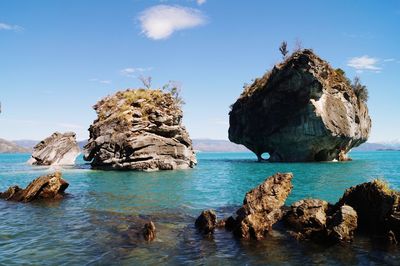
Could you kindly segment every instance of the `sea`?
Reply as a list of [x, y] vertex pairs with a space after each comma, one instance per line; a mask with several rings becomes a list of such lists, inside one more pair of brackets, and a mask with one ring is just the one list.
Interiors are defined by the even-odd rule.
[[[252, 153], [197, 153], [198, 164], [194, 169], [158, 172], [110, 171], [91, 170], [89, 165], [79, 157], [75, 166], [63, 168], [36, 167], [25, 164], [30, 154], [0, 154], [0, 192], [13, 185], [24, 187], [36, 177], [60, 170], [69, 184], [67, 196], [62, 201], [22, 203], [0, 201], [0, 265], [400, 265], [400, 247], [377, 243], [364, 236], [357, 237], [352, 243], [332, 245], [317, 244], [309, 241], [297, 241], [288, 235], [278, 225], [263, 241], [248, 241], [236, 239], [224, 229], [216, 230], [213, 236], [204, 237], [195, 230], [194, 222], [203, 209], [215, 209], [219, 218], [229, 217], [241, 205], [246, 192], [260, 184], [269, 176], [279, 172], [292, 172], [294, 176], [292, 192], [286, 201], [287, 205], [304, 198], [319, 198], [335, 203], [348, 187], [378, 178], [386, 180], [392, 189], [400, 189], [400, 151], [355, 151], [350, 154], [354, 161], [344, 162], [293, 163], [259, 163]], [[157, 229], [157, 238], [152, 242], [142, 241], [135, 232], [141, 221], [153, 220]]]

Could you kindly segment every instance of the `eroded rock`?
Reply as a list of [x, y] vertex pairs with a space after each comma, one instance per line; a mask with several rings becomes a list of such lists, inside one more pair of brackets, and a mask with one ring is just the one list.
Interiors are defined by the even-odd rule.
[[328, 202], [322, 200], [316, 199], [306, 199], [298, 201], [292, 204], [290, 209], [286, 217], [286, 221], [293, 231], [292, 234], [298, 239], [320, 239], [325, 237], [326, 233], [326, 229], [327, 217], [326, 213], [328, 209]]
[[204, 234], [208, 234], [213, 233], [213, 232], [217, 225], [217, 218], [216, 214], [214, 210], [206, 210], [201, 213], [201, 215], [196, 219], [195, 224], [196, 228], [201, 232]]
[[262, 77], [255, 80], [253, 84], [247, 87], [239, 98], [232, 106], [230, 113], [229, 139], [234, 143], [242, 144], [255, 153], [261, 161], [263, 153], [270, 153], [269, 161], [318, 161], [347, 160], [347, 154], [350, 149], [359, 145], [368, 139], [371, 126], [371, 121], [366, 103], [355, 94], [348, 79], [344, 76], [343, 71], [334, 70], [326, 61], [321, 59], [310, 50], [305, 49], [295, 53], [282, 63], [277, 65]]
[[155, 225], [152, 221], [148, 221], [150, 222], [145, 223], [143, 228], [142, 233], [144, 239], [149, 242], [153, 241], [156, 237], [156, 229]]
[[293, 175], [290, 173], [278, 173], [269, 177], [260, 185], [248, 192], [247, 192], [243, 202], [243, 206], [236, 211], [237, 217], [230, 220], [228, 226], [233, 230], [234, 234], [240, 238], [249, 239], [260, 239], [264, 238], [267, 232], [271, 230], [273, 224], [275, 223], [282, 217], [283, 213], [281, 209], [293, 186], [291, 182]]
[[98, 117], [89, 128], [90, 136], [89, 142], [84, 148], [84, 159], [91, 162], [92, 167], [100, 169], [135, 170], [167, 170], [191, 168], [197, 163], [190, 138], [185, 128], [182, 124], [182, 110], [174, 97], [169, 93], [165, 93], [160, 90], [150, 90], [138, 89], [118, 92], [99, 101], [94, 107], [97, 113]]
[[30, 159], [28, 161], [29, 164], [36, 165], [74, 165], [76, 157], [80, 154], [80, 150], [76, 140], [75, 133], [71, 132], [63, 133], [55, 132], [49, 137], [45, 139], [39, 143], [33, 148], [33, 152]]
[[37, 200], [50, 199], [60, 199], [64, 197], [64, 192], [69, 185], [62, 177], [61, 173], [57, 172], [55, 173], [39, 177], [34, 180], [24, 189], [17, 186], [10, 187], [6, 192], [0, 193], [0, 198], [7, 200], [13, 201], [24, 202], [29, 202]]
[[328, 227], [328, 234], [330, 238], [336, 242], [348, 242], [353, 240], [355, 230], [357, 229], [357, 221], [358, 217], [356, 211], [352, 207], [347, 205], [342, 205], [340, 209], [335, 212], [330, 220]]

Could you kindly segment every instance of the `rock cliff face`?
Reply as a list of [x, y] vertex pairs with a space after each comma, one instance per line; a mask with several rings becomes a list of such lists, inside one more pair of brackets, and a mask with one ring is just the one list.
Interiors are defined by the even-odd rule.
[[74, 165], [76, 157], [80, 154], [80, 150], [75, 137], [75, 133], [71, 132], [63, 133], [55, 132], [49, 137], [45, 139], [39, 143], [33, 148], [33, 152], [31, 158], [28, 162], [29, 164], [38, 165]]
[[270, 156], [269, 161], [326, 161], [346, 158], [346, 154], [351, 148], [359, 145], [368, 139], [371, 123], [366, 103], [357, 97], [348, 80], [341, 71], [335, 70], [325, 61], [321, 59], [310, 50], [303, 50], [296, 52], [282, 63], [277, 65], [261, 78], [255, 80], [253, 84], [247, 87], [238, 100], [233, 104], [230, 117], [229, 139], [233, 142], [244, 145], [256, 154], [261, 161], [263, 153], [268, 152]]
[[182, 112], [178, 103], [170, 93], [165, 93], [160, 90], [150, 90], [138, 89], [118, 92], [99, 101], [94, 107], [97, 113], [98, 117], [89, 128], [90, 136], [89, 142], [84, 146], [84, 159], [91, 162], [92, 167], [100, 169], [141, 170], [167, 170], [191, 168], [197, 163], [192, 146], [192, 142], [185, 128], [182, 124]]

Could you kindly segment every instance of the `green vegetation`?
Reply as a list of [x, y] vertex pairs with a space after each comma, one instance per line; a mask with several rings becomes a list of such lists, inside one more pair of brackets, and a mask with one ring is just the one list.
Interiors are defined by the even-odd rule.
[[365, 85], [362, 85], [360, 81], [360, 78], [356, 76], [354, 79], [352, 84], [351, 85], [354, 92], [357, 97], [358, 100], [362, 102], [367, 102], [369, 97], [368, 91]]
[[395, 191], [390, 188], [388, 183], [385, 180], [381, 179], [377, 178], [379, 179], [374, 179], [372, 182], [373, 186], [374, 184], [375, 186], [386, 194], [391, 195], [397, 192], [395, 192]]

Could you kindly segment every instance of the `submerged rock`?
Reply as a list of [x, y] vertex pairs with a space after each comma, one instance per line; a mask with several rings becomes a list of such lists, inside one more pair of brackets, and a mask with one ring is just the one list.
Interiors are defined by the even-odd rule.
[[148, 221], [150, 222], [145, 223], [142, 231], [143, 237], [146, 241], [150, 242], [154, 240], [156, 237], [156, 228], [153, 222], [152, 221]]
[[35, 200], [50, 199], [60, 199], [64, 197], [64, 192], [69, 185], [62, 177], [61, 173], [57, 172], [49, 175], [39, 177], [34, 180], [24, 189], [17, 186], [10, 187], [6, 192], [0, 193], [0, 198], [7, 200], [13, 201], [24, 202], [30, 202]]
[[294, 230], [292, 233], [297, 239], [319, 239], [324, 238], [325, 234], [327, 219], [326, 211], [328, 210], [328, 202], [322, 200], [316, 199], [306, 199], [298, 201], [292, 204], [290, 209], [286, 217], [286, 221], [289, 226]]
[[49, 137], [45, 139], [39, 143], [33, 148], [33, 152], [31, 157], [28, 161], [29, 164], [38, 165], [74, 165], [76, 157], [80, 154], [80, 150], [76, 140], [75, 133], [71, 132], [63, 133], [55, 132]]
[[196, 228], [201, 232], [204, 234], [208, 234], [213, 233], [214, 230], [217, 225], [217, 218], [216, 214], [214, 210], [206, 210], [201, 213], [201, 215], [196, 219], [195, 224]]
[[330, 220], [328, 227], [328, 234], [330, 238], [336, 242], [348, 242], [353, 240], [355, 230], [357, 229], [357, 221], [358, 217], [356, 211], [352, 207], [347, 205], [342, 205], [340, 209], [336, 211]]
[[89, 128], [90, 136], [89, 142], [84, 148], [84, 159], [91, 162], [92, 167], [102, 169], [141, 170], [167, 170], [191, 168], [197, 163], [190, 138], [185, 128], [182, 124], [182, 111], [179, 104], [170, 93], [165, 93], [160, 90], [150, 90], [138, 89], [118, 92], [99, 101], [94, 107], [97, 113], [98, 117]]
[[234, 143], [242, 144], [255, 153], [260, 160], [262, 160], [262, 154], [267, 152], [270, 156], [269, 161], [319, 161], [346, 160], [346, 155], [349, 150], [365, 142], [368, 138], [371, 126], [371, 121], [366, 103], [355, 94], [348, 79], [344, 76], [343, 72], [334, 69], [325, 61], [321, 59], [310, 50], [306, 50], [296, 52], [282, 63], [277, 65], [261, 78], [255, 80], [253, 84], [247, 87], [238, 100], [233, 104], [230, 113], [229, 139]]
[[277, 222], [282, 217], [283, 213], [281, 208], [291, 191], [292, 187], [291, 181], [294, 176], [290, 173], [278, 173], [269, 177], [261, 184], [247, 193], [243, 202], [243, 206], [236, 212], [237, 216], [235, 219], [230, 218], [227, 226], [231, 228], [237, 237], [247, 239], [260, 239], [264, 238], [267, 232], [271, 230], [273, 224]]

